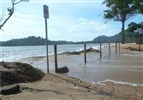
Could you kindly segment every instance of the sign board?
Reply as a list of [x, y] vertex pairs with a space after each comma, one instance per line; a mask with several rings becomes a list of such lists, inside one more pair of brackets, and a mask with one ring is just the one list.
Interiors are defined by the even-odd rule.
[[43, 9], [44, 18], [49, 18], [49, 10], [47, 5], [45, 5], [44, 4]]

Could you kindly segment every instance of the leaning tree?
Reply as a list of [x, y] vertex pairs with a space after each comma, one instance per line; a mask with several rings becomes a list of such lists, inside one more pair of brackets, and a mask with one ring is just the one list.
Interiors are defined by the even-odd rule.
[[15, 8], [16, 5], [22, 2], [28, 2], [30, 0], [11, 0], [11, 7], [7, 8], [8, 14], [8, 16], [1, 16], [0, 21], [0, 31], [1, 29], [11, 17], [13, 15]]
[[136, 15], [137, 13], [137, 7], [134, 7], [133, 1], [135, 0], [106, 0], [102, 3], [105, 4], [108, 9], [109, 10], [104, 10], [104, 18], [107, 19], [117, 21], [122, 23], [122, 30], [121, 28], [122, 32], [122, 41], [123, 45], [125, 42], [125, 22], [129, 19]]

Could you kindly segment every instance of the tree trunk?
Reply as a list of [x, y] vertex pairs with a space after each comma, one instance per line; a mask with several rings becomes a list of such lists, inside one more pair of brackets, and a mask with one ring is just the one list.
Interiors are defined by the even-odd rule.
[[125, 23], [126, 22], [122, 21], [122, 44], [126, 43], [125, 42], [125, 33], [124, 26], [125, 28]]

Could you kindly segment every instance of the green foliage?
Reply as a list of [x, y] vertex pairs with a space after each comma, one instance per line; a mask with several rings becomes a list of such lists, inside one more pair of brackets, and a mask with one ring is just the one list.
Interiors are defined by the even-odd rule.
[[132, 4], [133, 0], [106, 0], [102, 3], [105, 4], [109, 9], [110, 10], [105, 10], [104, 13], [104, 18], [107, 19], [112, 19], [116, 21], [120, 21], [124, 22], [130, 18], [130, 17], [134, 16], [135, 12], [136, 14], [137, 7], [136, 9], [132, 7], [135, 5]]
[[131, 32], [135, 32], [133, 31], [136, 30], [138, 28], [142, 28], [143, 30], [143, 22], [136, 24], [138, 23], [132, 22], [128, 25], [127, 31]]
[[138, 12], [138, 13], [143, 14], [143, 0], [135, 0], [133, 1], [134, 7], [135, 8], [137, 8]]
[[132, 22], [128, 25], [128, 29], [126, 29], [130, 32], [134, 32], [134, 29], [135, 31], [138, 27], [138, 24], [134, 23], [136, 22]]
[[40, 45], [45, 44], [45, 39], [44, 39], [40, 37], [39, 37], [29, 36], [31, 37], [20, 39], [13, 39], [8, 41], [2, 42], [1, 41], [1, 45], [6, 46], [15, 46], [28, 45]]
[[[134, 37], [136, 41], [134, 42], [139, 43], [140, 40], [141, 42], [142, 44], [143, 42], [143, 35], [141, 35], [137, 32], [138, 33], [133, 32], [138, 28], [142, 28], [143, 30], [143, 22], [136, 24], [138, 23], [132, 22], [128, 25], [127, 32], [133, 33], [132, 34]], [[142, 34], [143, 34], [143, 33], [142, 32]]]
[[111, 20], [118, 21], [122, 22], [122, 43], [126, 42], [125, 41], [125, 31], [124, 27], [125, 25], [125, 21], [137, 14], [137, 10], [138, 8], [134, 6], [133, 2], [135, 1], [133, 0], [106, 0], [102, 3], [106, 5], [107, 8], [108, 6], [108, 10], [105, 10], [104, 13], [104, 18], [107, 19]]

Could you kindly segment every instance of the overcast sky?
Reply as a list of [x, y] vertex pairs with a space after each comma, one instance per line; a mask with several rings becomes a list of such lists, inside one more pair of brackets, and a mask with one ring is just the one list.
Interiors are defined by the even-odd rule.
[[[45, 5], [49, 6], [49, 17], [51, 17], [47, 20], [48, 24], [48, 38], [51, 40], [57, 40], [78, 41], [89, 41], [100, 35], [112, 36], [120, 32], [121, 28], [121, 24], [120, 22], [108, 21], [103, 18], [103, 10], [104, 10], [108, 9], [102, 4], [103, 0], [31, 0], [28, 2], [24, 2], [17, 5], [16, 5], [14, 14], [13, 15], [8, 21], [3, 28], [3, 31], [0, 32], [0, 38], [3, 42], [4, 41], [17, 38], [22, 38], [30, 36], [40, 36], [44, 38], [45, 38], [45, 21], [43, 17], [43, 5]], [[7, 11], [7, 8], [11, 6], [11, 0], [0, 0], [0, 8], [1, 6], [0, 14], [2, 15], [4, 14], [6, 18]], [[134, 21], [134, 22], [138, 23], [142, 21], [143, 21], [143, 15], [139, 15], [135, 17], [134, 17], [126, 22], [126, 28], [129, 23]]]

